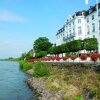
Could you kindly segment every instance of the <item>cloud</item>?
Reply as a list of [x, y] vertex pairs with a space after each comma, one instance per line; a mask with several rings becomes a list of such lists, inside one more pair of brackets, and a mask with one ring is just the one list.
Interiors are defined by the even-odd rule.
[[7, 10], [0, 10], [0, 21], [7, 22], [24, 22], [28, 20], [24, 18], [23, 17], [19, 16], [14, 13]]
[[6, 45], [7, 46], [12, 45], [13, 42], [9, 40], [3, 40], [5, 41], [0, 41], [0, 45], [5, 46]]

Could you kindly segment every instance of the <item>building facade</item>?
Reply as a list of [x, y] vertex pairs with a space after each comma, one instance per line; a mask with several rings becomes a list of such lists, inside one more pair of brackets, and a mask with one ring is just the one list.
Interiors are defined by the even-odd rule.
[[86, 12], [85, 10], [76, 12], [71, 16], [69, 17], [68, 18], [64, 24], [64, 26], [59, 30], [58, 31], [56, 35], [56, 45], [60, 45], [64, 43], [79, 39], [83, 39], [82, 40], [86, 38], [97, 38], [98, 42], [98, 50], [100, 54], [100, 3], [96, 4], [95, 6], [91, 6]]

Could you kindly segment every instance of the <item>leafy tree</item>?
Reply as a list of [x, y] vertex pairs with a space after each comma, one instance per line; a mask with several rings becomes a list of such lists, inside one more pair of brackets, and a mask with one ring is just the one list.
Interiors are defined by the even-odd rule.
[[93, 50], [97, 50], [98, 48], [98, 42], [96, 38], [86, 38], [88, 39], [84, 39], [84, 41], [85, 49], [90, 51]]
[[56, 56], [57, 52], [57, 46], [53, 46], [55, 47], [51, 47], [49, 50], [50, 55], [51, 54], [55, 54]]
[[35, 54], [37, 55], [34, 55], [38, 58], [44, 57], [48, 54], [47, 53], [46, 51], [41, 51]]
[[45, 37], [40, 37], [36, 40], [35, 41], [33, 45], [36, 52], [44, 51], [48, 51], [49, 49], [52, 45], [51, 41], [50, 43], [49, 40], [49, 39]]
[[27, 60], [32, 58], [33, 56], [33, 50], [32, 49], [26, 54], [26, 58]]
[[66, 42], [68, 43], [65, 43], [65, 52], [70, 52], [69, 48], [70, 44], [70, 42]]
[[82, 40], [73, 40], [75, 41], [71, 41], [69, 45], [70, 45], [69, 48], [71, 52], [79, 52], [77, 51], [82, 50], [82, 42], [81, 44]]
[[26, 57], [26, 53], [22, 53], [21, 57], [19, 58], [22, 60], [24, 60]]

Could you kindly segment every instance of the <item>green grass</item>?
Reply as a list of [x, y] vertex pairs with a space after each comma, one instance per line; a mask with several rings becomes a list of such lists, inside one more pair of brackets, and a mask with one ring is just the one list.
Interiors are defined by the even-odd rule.
[[[95, 100], [100, 100], [100, 89], [97, 87], [100, 87], [100, 73], [97, 73], [95, 70], [91, 69], [92, 65], [87, 63], [75, 65], [76, 64], [66, 64], [66, 67], [64, 68], [60, 66], [61, 67], [57, 66], [53, 66], [49, 65], [49, 67], [46, 63], [42, 62], [39, 61], [39, 62], [34, 63], [33, 65], [33, 75], [35, 75], [40, 81], [40, 79], [44, 81], [44, 84], [47, 89], [54, 94], [59, 91], [63, 91], [63, 96], [64, 100], [84, 100], [83, 96], [84, 94], [83, 95], [84, 91], [84, 88], [88, 89], [90, 92], [90, 97]], [[24, 70], [25, 71], [31, 68], [32, 68], [32, 66], [28, 64], [24, 61], [21, 61], [20, 64], [20, 68]]]
[[31, 67], [33, 66], [32, 63], [25, 61], [21, 61], [19, 62], [20, 68], [21, 70], [26, 71], [33, 68]]
[[34, 71], [33, 75], [40, 77], [45, 76], [51, 75], [50, 74], [49, 68], [46, 63], [39, 61], [35, 63], [34, 66]]

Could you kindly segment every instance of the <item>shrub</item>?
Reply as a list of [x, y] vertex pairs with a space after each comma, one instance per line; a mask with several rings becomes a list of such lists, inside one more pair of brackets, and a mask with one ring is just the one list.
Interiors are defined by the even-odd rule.
[[25, 64], [24, 62], [23, 69], [25, 71], [32, 69], [32, 64], [28, 62], [26, 62]]
[[99, 55], [99, 61], [100, 59], [100, 53]]
[[49, 61], [52, 59], [49, 57], [46, 59]]
[[49, 69], [46, 63], [39, 61], [35, 63], [34, 66], [34, 73], [32, 73], [36, 76], [42, 76], [40, 77], [44, 76], [48, 76], [50, 74]]
[[64, 60], [64, 61], [68, 59], [68, 58], [69, 57], [65, 56], [61, 58]]
[[23, 67], [26, 61], [23, 60], [19, 62], [20, 69], [23, 69]]
[[78, 57], [74, 56], [71, 56], [71, 60], [75, 61], [74, 60]]
[[82, 54], [80, 57], [81, 60], [87, 60], [87, 55], [86, 54]]
[[51, 57], [51, 58], [54, 62], [55, 58], [55, 57]]
[[55, 58], [57, 61], [60, 61], [61, 58], [58, 56]]
[[20, 70], [21, 69], [25, 71], [30, 70], [28, 69], [32, 69], [32, 64], [26, 61], [21, 61], [19, 62], [20, 66]]
[[47, 54], [47, 52], [45, 51], [41, 51], [37, 53], [36, 53], [35, 57], [36, 55], [36, 59], [37, 58], [45, 57]]
[[95, 62], [94, 63], [96, 62], [99, 56], [98, 53], [92, 53], [91, 56], [91, 60]]

